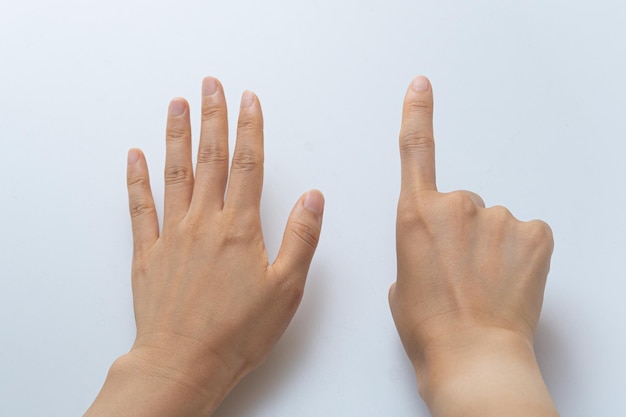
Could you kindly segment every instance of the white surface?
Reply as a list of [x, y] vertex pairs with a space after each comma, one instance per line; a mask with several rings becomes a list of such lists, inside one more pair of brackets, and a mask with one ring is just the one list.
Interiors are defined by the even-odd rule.
[[260, 97], [266, 118], [266, 177], [262, 211], [269, 253], [275, 253], [289, 209], [301, 192], [315, 187], [325, 191], [327, 203], [323, 234], [299, 313], [268, 361], [231, 394], [216, 416], [427, 416], [388, 310], [386, 290], [395, 277], [394, 218], [400, 178], [397, 142], [402, 97], [411, 77], [421, 73], [429, 75], [435, 88], [438, 177], [440, 190], [473, 189], [490, 205], [505, 204], [521, 219], [543, 218], [553, 226], [556, 245], [536, 347], [550, 389], [563, 416], [626, 415], [623, 393], [626, 386], [625, 292], [626, 210], [625, 118], [626, 104], [626, 3], [619, 1], [330, 1], [68, 1], [2, 1], [0, 5], [0, 416], [80, 416], [95, 397], [112, 360], [129, 349], [134, 333], [129, 276], [131, 248], [125, 185], [125, 152], [131, 146], [143, 147], [149, 160], [155, 193], [162, 202], [163, 133], [167, 101], [176, 95], [189, 98], [197, 127], [201, 77], [211, 74], [222, 79], [234, 117], [241, 91], [252, 88]]

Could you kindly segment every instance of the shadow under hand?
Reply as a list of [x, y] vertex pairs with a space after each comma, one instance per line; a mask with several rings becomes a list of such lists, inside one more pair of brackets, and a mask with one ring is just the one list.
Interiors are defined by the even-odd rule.
[[281, 396], [282, 387], [295, 377], [305, 360], [307, 354], [315, 343], [313, 332], [320, 316], [319, 311], [323, 304], [326, 274], [319, 262], [315, 262], [310, 269], [302, 302], [291, 323], [282, 337], [263, 364], [244, 379], [229, 395], [215, 413], [213, 417], [238, 417], [246, 415], [257, 415], [261, 403], [269, 403], [276, 402]]

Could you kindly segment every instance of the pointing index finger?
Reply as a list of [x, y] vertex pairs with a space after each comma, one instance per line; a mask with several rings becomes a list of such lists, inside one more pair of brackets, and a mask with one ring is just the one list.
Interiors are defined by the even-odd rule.
[[404, 191], [414, 190], [415, 191], [436, 190], [435, 159], [435, 150], [432, 119], [433, 115], [433, 99], [432, 90], [429, 80], [423, 76], [417, 76], [412, 82], [408, 89], [404, 100], [400, 138], [402, 189]]

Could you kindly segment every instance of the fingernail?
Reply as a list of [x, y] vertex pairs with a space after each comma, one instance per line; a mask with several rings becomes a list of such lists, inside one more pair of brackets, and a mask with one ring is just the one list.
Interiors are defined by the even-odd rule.
[[318, 217], [321, 221], [323, 214], [325, 201], [322, 193], [318, 191], [314, 190], [307, 193], [303, 203], [304, 207], [314, 212]]
[[419, 77], [414, 78], [411, 84], [412, 89], [417, 92], [423, 92], [428, 90], [430, 85], [429, 81], [426, 77], [422, 76], [417, 76]]
[[169, 108], [169, 114], [172, 116], [179, 116], [183, 114], [185, 109], [185, 104], [183, 100], [181, 99], [175, 99], [171, 101]]
[[214, 78], [210, 77], [206, 77], [203, 81], [202, 90], [202, 94], [205, 96], [209, 96], [213, 94], [217, 91], [218, 85], [217, 80]]
[[253, 92], [245, 90], [242, 96], [241, 104], [241, 108], [244, 108], [249, 107], [253, 104], [254, 100], [254, 93], [251, 93]]
[[130, 149], [128, 152], [128, 156], [127, 161], [129, 165], [135, 164], [135, 163], [139, 161], [140, 155], [139, 151], [136, 149]]

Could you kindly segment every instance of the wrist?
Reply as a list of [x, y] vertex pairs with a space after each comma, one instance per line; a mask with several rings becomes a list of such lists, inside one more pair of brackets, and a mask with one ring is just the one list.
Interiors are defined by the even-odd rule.
[[420, 388], [420, 394], [431, 410], [432, 414], [438, 416], [457, 415], [480, 416], [501, 415], [534, 415], [549, 416], [558, 415], [541, 376], [532, 345], [532, 341], [519, 333], [502, 329], [473, 329], [459, 332], [444, 340], [435, 341], [426, 347], [420, 359], [413, 362]]
[[412, 361], [418, 380], [422, 397], [432, 396], [450, 381], [472, 373], [476, 371], [479, 363], [485, 366], [505, 359], [510, 362], [533, 362], [534, 356], [532, 345], [526, 339], [511, 331], [496, 329], [476, 329], [472, 328], [449, 332], [444, 336], [431, 340], [427, 343], [419, 356], [415, 356]]
[[112, 415], [140, 417], [145, 416], [156, 417], [176, 415], [178, 417], [211, 415], [218, 407], [226, 396], [242, 378], [243, 374], [234, 373], [218, 359], [205, 357], [197, 361], [194, 369], [191, 363], [191, 359], [182, 355], [168, 355], [163, 352], [157, 352], [144, 348], [135, 348], [130, 352], [120, 357], [112, 364], [103, 387], [91, 408], [86, 412], [85, 417]]

